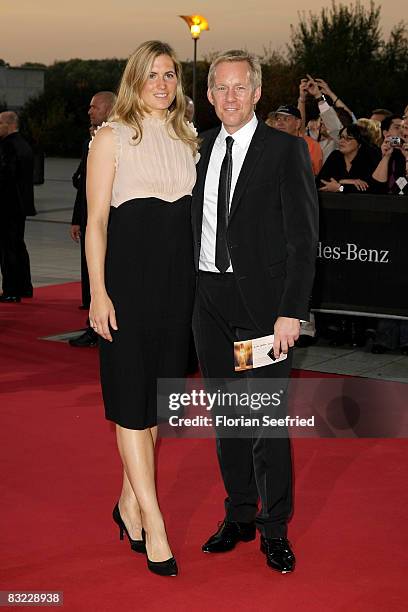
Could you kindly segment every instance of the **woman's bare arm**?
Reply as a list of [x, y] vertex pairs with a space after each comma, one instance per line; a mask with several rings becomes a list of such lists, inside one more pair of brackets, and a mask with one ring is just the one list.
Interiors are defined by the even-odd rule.
[[96, 331], [105, 339], [112, 341], [109, 324], [113, 329], [117, 329], [114, 307], [106, 291], [104, 273], [107, 238], [107, 230], [115, 169], [115, 158], [116, 146], [115, 137], [110, 127], [104, 127], [97, 132], [90, 148], [87, 165], [87, 192], [88, 218], [85, 243], [87, 263], [90, 281], [91, 301], [89, 316], [91, 323], [96, 326]]

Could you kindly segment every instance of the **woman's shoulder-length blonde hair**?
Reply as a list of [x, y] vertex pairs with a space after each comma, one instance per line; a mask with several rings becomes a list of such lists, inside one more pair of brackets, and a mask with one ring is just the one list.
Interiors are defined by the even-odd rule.
[[357, 124], [361, 129], [364, 137], [369, 143], [378, 147], [381, 147], [382, 141], [383, 140], [381, 128], [381, 123], [378, 121], [366, 118], [361, 118], [357, 120]]
[[142, 120], [144, 116], [148, 114], [148, 110], [142, 99], [142, 90], [152, 70], [153, 63], [158, 56], [163, 55], [169, 56], [173, 62], [177, 79], [176, 96], [169, 109], [167, 123], [179, 139], [191, 147], [192, 151], [196, 153], [198, 145], [198, 140], [194, 131], [187, 123], [184, 115], [186, 106], [182, 82], [182, 66], [170, 44], [154, 40], [142, 43], [130, 56], [127, 63], [120, 83], [116, 102], [112, 109], [109, 120], [122, 122], [135, 130], [134, 140], [136, 144], [140, 142], [143, 136]]

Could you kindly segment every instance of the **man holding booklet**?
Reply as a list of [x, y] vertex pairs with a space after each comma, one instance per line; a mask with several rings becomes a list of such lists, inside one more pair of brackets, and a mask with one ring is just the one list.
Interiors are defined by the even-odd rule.
[[[193, 325], [202, 375], [207, 379], [243, 379], [254, 384], [257, 378], [287, 380], [290, 376], [292, 347], [299, 334], [300, 320], [308, 317], [310, 295], [313, 281], [318, 227], [317, 197], [307, 147], [302, 140], [268, 127], [254, 115], [254, 108], [261, 95], [261, 69], [257, 57], [243, 51], [230, 51], [217, 57], [211, 65], [208, 78], [208, 97], [222, 125], [203, 134], [197, 181], [193, 194], [192, 213], [198, 286]], [[287, 538], [287, 522], [292, 510], [291, 456], [289, 438], [257, 436], [257, 430], [244, 437], [217, 437], [218, 458], [227, 494], [225, 519], [219, 529], [203, 546], [203, 551], [211, 553], [231, 551], [238, 542], [254, 540], [257, 526], [261, 533], [261, 549], [266, 555], [268, 567], [284, 573], [294, 570], [295, 559]], [[254, 341], [248, 349], [247, 340]], [[258, 513], [258, 499], [262, 507]]]

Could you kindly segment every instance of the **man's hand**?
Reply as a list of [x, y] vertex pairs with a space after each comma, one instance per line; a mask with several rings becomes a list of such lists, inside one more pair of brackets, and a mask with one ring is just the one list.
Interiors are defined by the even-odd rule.
[[70, 231], [70, 235], [73, 240], [78, 243], [79, 242], [81, 233], [79, 225], [71, 225]]
[[290, 347], [293, 347], [295, 342], [299, 338], [300, 330], [300, 323], [299, 319], [284, 317], [278, 317], [274, 326], [274, 344], [273, 346], [275, 359], [278, 359], [281, 353], [287, 354]]

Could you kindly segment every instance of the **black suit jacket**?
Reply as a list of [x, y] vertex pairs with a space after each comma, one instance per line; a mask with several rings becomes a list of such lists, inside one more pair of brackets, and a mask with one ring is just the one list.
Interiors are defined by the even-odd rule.
[[[235, 188], [230, 211], [227, 238], [232, 265], [244, 302], [256, 326], [262, 331], [270, 332], [278, 315], [308, 320], [309, 303], [313, 281], [318, 233], [318, 205], [317, 194], [307, 146], [303, 139], [290, 136], [267, 126], [259, 121], [245, 159]], [[197, 181], [193, 192], [192, 213], [195, 264], [197, 271], [199, 261], [205, 180], [211, 152], [220, 127], [199, 135], [202, 140], [201, 155], [197, 168]]]
[[33, 168], [33, 164], [34, 160], [32, 148], [22, 135], [18, 132], [14, 132], [5, 137], [0, 144], [0, 175], [1, 209], [3, 214], [12, 215], [16, 214], [24, 216], [36, 214], [34, 203]]
[[87, 210], [86, 187], [87, 161], [90, 139], [87, 139], [83, 144], [81, 160], [77, 169], [72, 178], [74, 186], [77, 190], [74, 206], [71, 224], [81, 226], [82, 230], [86, 228], [87, 220]]

